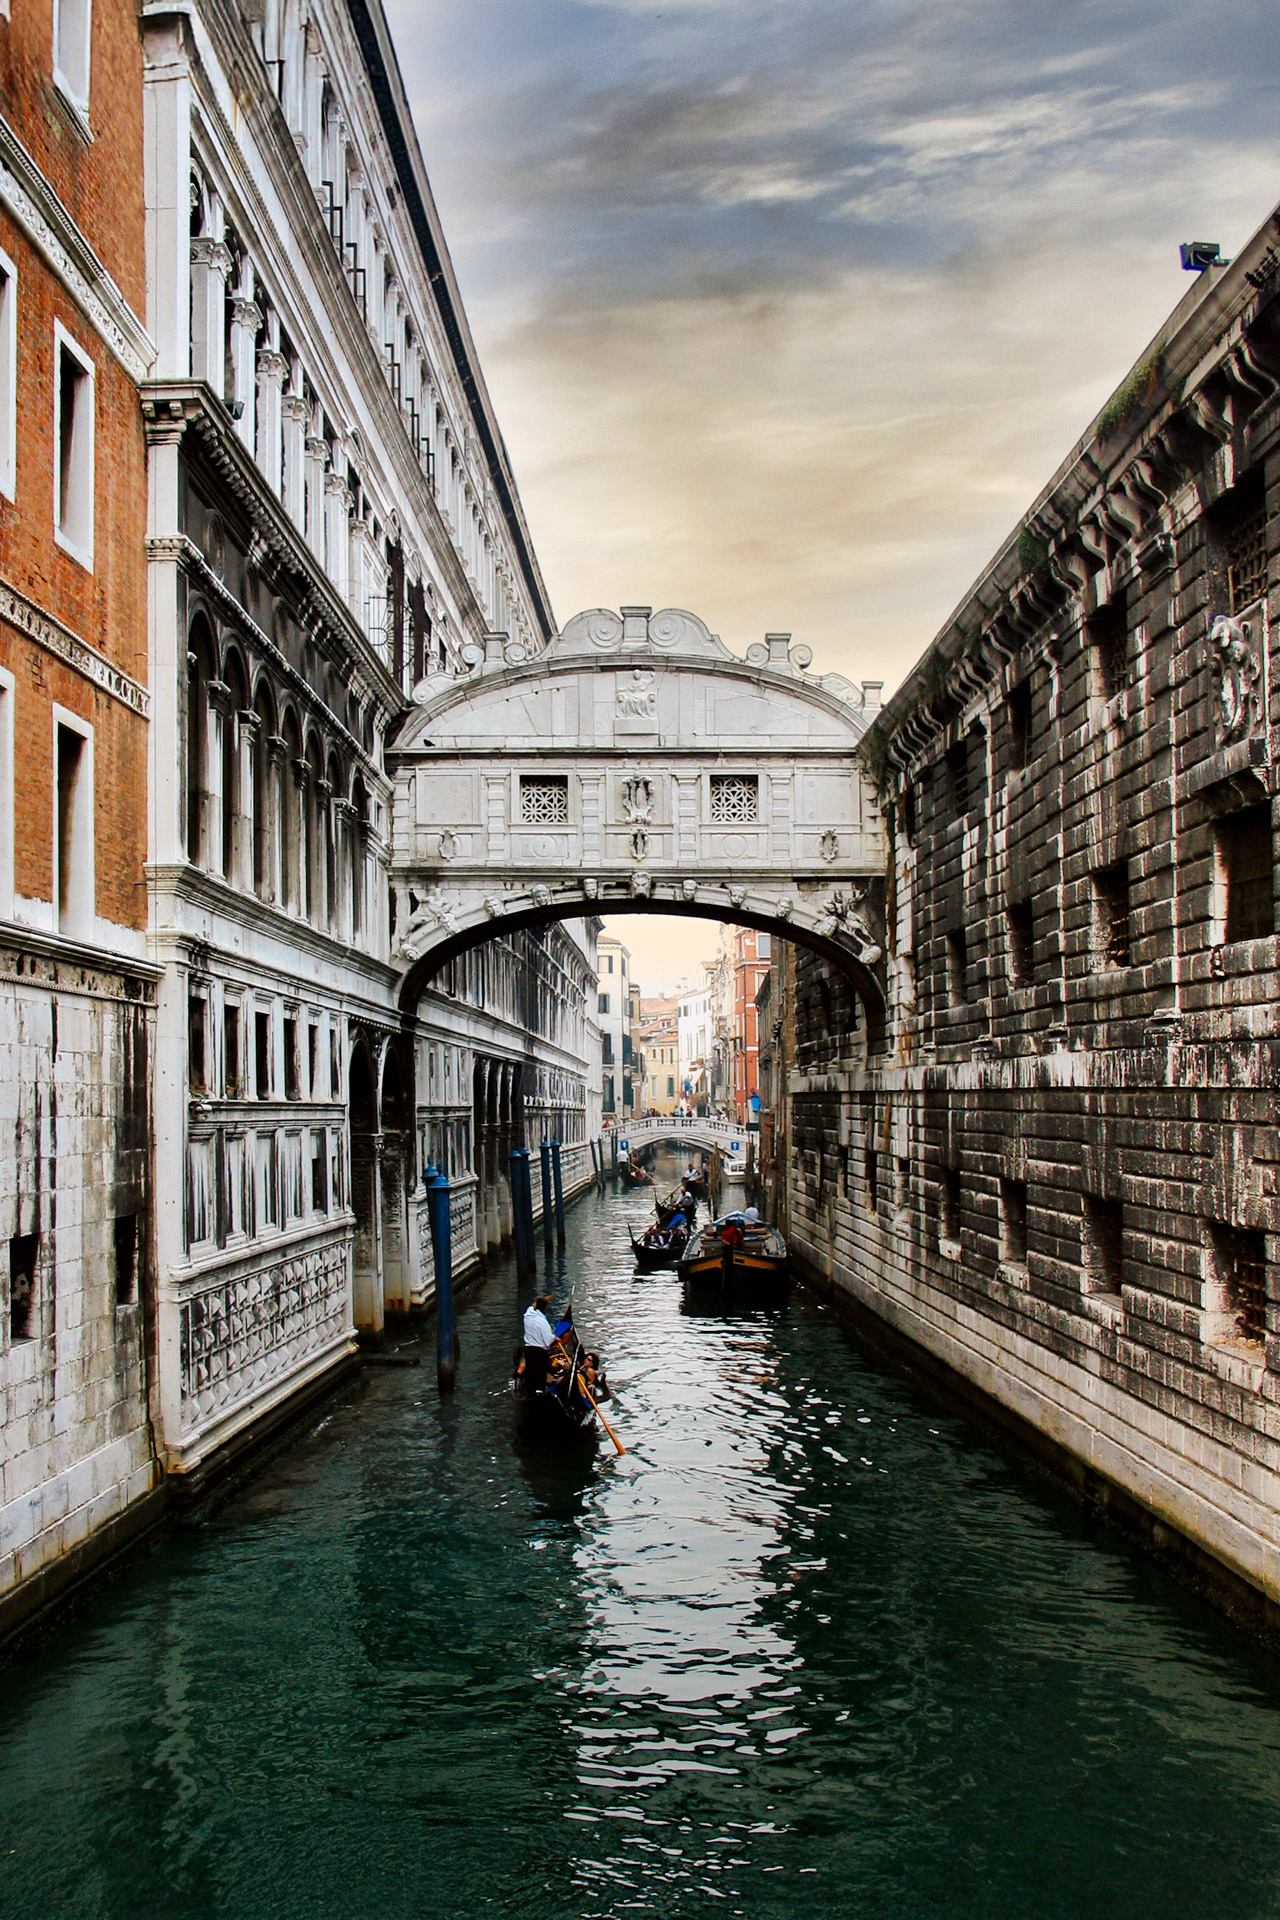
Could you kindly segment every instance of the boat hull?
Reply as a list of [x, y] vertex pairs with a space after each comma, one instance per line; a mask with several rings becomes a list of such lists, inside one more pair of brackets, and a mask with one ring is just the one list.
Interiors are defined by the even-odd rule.
[[585, 1410], [585, 1418], [566, 1406], [558, 1394], [539, 1391], [532, 1393], [516, 1392], [515, 1398], [517, 1431], [521, 1438], [544, 1445], [578, 1447], [593, 1445], [598, 1437], [598, 1426], [594, 1415], [589, 1408]]
[[676, 1264], [683, 1285], [690, 1294], [776, 1299], [784, 1297], [789, 1288], [790, 1264], [786, 1254], [779, 1256], [735, 1247], [703, 1251], [695, 1249]]

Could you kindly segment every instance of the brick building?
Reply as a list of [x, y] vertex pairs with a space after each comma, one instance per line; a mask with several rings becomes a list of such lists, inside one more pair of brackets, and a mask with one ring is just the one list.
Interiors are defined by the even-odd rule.
[[147, 730], [146, 467], [137, 391], [153, 360], [145, 313], [142, 61], [134, 6], [113, 0], [82, 7], [53, 3], [0, 15], [0, 1088], [0, 1230], [7, 1242], [0, 1340], [0, 1592], [22, 1580], [36, 1597], [49, 1567], [74, 1565], [92, 1529], [108, 1534], [156, 1479], [146, 1422], [151, 1332], [143, 1304], [151, 1278], [149, 1141], [156, 971], [146, 959]]
[[862, 752], [881, 783], [891, 822], [885, 1006], [860, 1004], [844, 979], [807, 954], [795, 954], [787, 1026], [774, 999], [771, 1030], [788, 1049], [785, 1191], [792, 1241], [803, 1262], [1044, 1438], [1071, 1472], [1168, 1544], [1206, 1554], [1242, 1607], [1280, 1598], [1280, 1131], [1275, 1113], [1280, 1024], [1275, 848], [1280, 722], [1273, 622], [1280, 532], [1280, 215], [1227, 264], [1202, 274], [871, 729]]
[[732, 932], [732, 963], [733, 1009], [730, 1100], [733, 1117], [742, 1125], [749, 1124], [754, 1114], [752, 1095], [759, 1096], [759, 1016], [757, 997], [762, 983], [769, 970], [771, 954], [771, 935], [751, 928], [733, 927]]

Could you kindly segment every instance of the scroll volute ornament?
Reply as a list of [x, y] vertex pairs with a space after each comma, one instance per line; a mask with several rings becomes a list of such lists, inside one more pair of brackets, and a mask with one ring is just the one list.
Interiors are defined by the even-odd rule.
[[1214, 722], [1218, 747], [1223, 747], [1254, 737], [1265, 723], [1265, 684], [1254, 620], [1238, 620], [1222, 612], [1213, 617], [1209, 633], [1210, 661], [1214, 684]]

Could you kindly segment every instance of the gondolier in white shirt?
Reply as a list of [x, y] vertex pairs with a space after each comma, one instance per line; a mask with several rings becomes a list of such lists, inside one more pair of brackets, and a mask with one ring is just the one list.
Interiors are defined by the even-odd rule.
[[524, 1315], [523, 1330], [526, 1369], [530, 1390], [537, 1391], [546, 1386], [550, 1350], [554, 1340], [554, 1331], [546, 1310], [551, 1305], [551, 1295], [544, 1293], [537, 1296]]

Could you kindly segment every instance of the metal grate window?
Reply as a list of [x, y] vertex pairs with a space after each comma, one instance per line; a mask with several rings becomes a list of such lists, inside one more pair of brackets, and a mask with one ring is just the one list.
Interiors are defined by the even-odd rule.
[[759, 784], [757, 775], [713, 774], [710, 779], [711, 821], [716, 824], [727, 824], [758, 821], [759, 815]]
[[1240, 520], [1227, 537], [1225, 544], [1230, 606], [1233, 616], [1250, 606], [1265, 593], [1268, 582], [1265, 506], [1260, 505]]
[[522, 777], [520, 781], [520, 815], [522, 823], [536, 825], [567, 824], [569, 819], [568, 796], [568, 775]]
[[1214, 1223], [1212, 1231], [1217, 1264], [1239, 1337], [1260, 1343], [1266, 1336], [1266, 1241], [1263, 1232]]
[[1217, 827], [1219, 857], [1226, 886], [1225, 939], [1228, 943], [1267, 937], [1275, 932], [1273, 834], [1269, 801], [1224, 818]]

